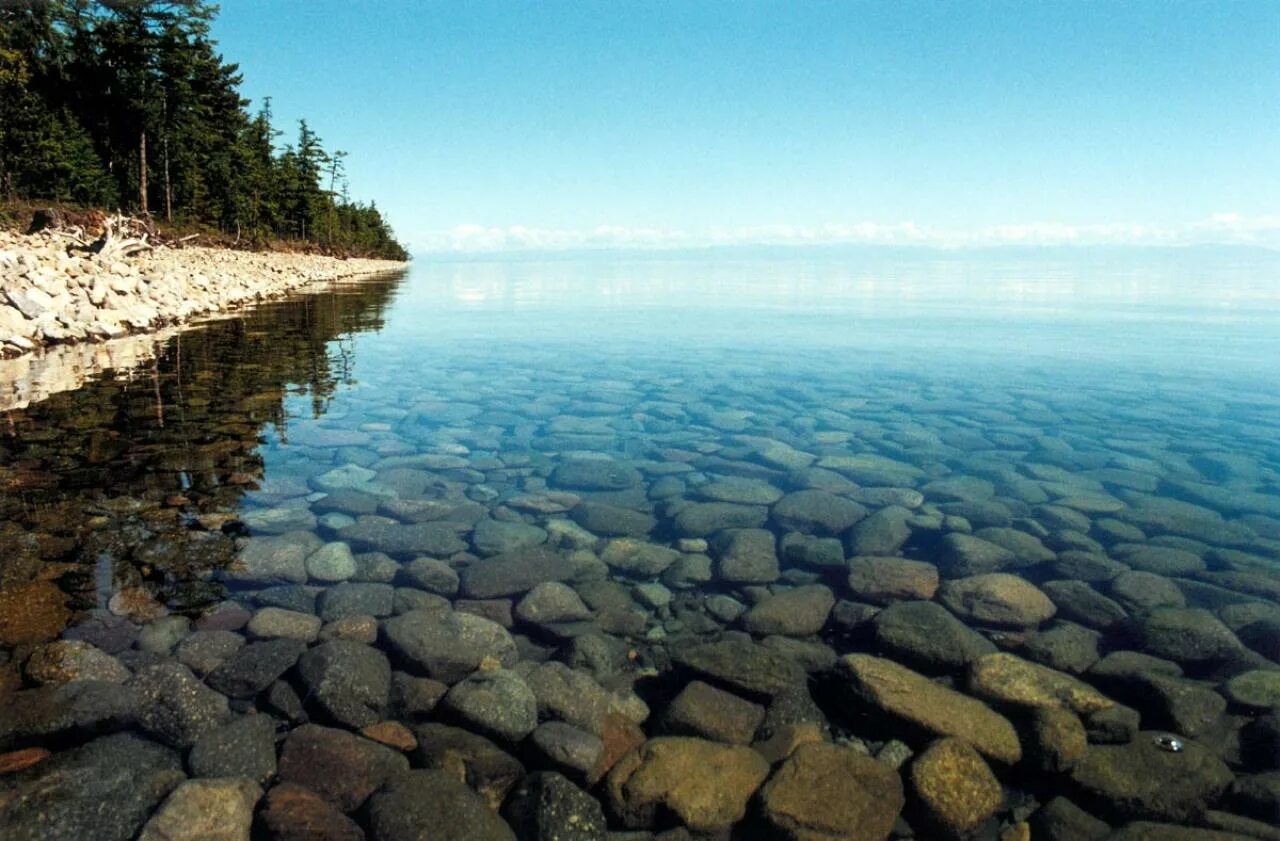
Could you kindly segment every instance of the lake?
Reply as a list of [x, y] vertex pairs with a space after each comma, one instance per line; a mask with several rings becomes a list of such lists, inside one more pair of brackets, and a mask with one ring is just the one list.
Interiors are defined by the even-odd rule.
[[[681, 826], [704, 838], [1167, 838], [1170, 824], [1218, 830], [1195, 838], [1275, 837], [1280, 721], [1280, 256], [1242, 249], [1043, 251], [811, 252], [415, 262], [407, 272], [339, 286], [131, 346], [100, 372], [84, 359], [10, 367], [0, 465], [0, 778], [0, 836], [16, 838], [197, 837], [202, 821], [277, 838], [416, 838], [446, 816], [452, 838], [649, 838]], [[181, 802], [164, 798], [186, 776], [210, 780]], [[254, 815], [236, 806], [268, 791]]]

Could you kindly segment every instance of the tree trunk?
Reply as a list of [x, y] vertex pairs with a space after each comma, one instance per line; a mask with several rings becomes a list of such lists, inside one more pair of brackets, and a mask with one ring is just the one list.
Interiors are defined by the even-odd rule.
[[172, 195], [170, 175], [170, 168], [168, 134], [166, 130], [163, 139], [163, 155], [164, 177], [165, 203], [165, 213], [167, 222], [172, 224]]
[[166, 222], [172, 223], [172, 194], [170, 174], [169, 143], [167, 96], [163, 100], [164, 123], [165, 127], [162, 139], [165, 201], [165, 212]]
[[147, 141], [145, 129], [140, 134], [139, 161], [140, 168], [139, 185], [140, 210], [143, 215], [149, 214], [148, 199], [147, 168]]

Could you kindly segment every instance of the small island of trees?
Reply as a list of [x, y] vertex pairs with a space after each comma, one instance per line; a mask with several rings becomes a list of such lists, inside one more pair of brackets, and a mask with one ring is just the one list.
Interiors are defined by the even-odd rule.
[[242, 78], [236, 65], [225, 61], [210, 37], [210, 24], [218, 8], [201, 0], [32, 0], [0, 6], [0, 199], [10, 202], [48, 201], [83, 207], [120, 208], [177, 228], [215, 232], [221, 241], [264, 246], [276, 240], [316, 251], [403, 260], [408, 256], [377, 207], [348, 198], [342, 151], [327, 152], [307, 121], [300, 121], [295, 142], [280, 146], [268, 98], [254, 114], [238, 91]]

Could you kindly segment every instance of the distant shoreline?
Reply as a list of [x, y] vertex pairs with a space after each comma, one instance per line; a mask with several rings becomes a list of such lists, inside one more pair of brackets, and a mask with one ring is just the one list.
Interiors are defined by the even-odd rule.
[[311, 285], [402, 270], [408, 263], [387, 260], [332, 257], [302, 254], [251, 252], [199, 247], [170, 248], [162, 246], [130, 258], [103, 260], [92, 254], [68, 253], [67, 240], [52, 232], [27, 235], [0, 231], [0, 355], [13, 358], [50, 345], [102, 341], [127, 335], [152, 332], [185, 324], [199, 317], [234, 310], [297, 292]]

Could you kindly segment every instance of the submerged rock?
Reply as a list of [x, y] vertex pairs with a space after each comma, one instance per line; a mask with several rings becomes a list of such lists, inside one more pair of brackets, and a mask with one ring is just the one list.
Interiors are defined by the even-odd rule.
[[766, 711], [764, 707], [696, 680], [688, 683], [666, 708], [662, 721], [663, 731], [675, 735], [691, 735], [731, 744], [750, 744], [765, 718]]
[[756, 528], [764, 527], [769, 515], [769, 510], [762, 506], [750, 506], [719, 502], [692, 503], [679, 509], [674, 519], [674, 527], [677, 533], [685, 537], [694, 538], [704, 538], [725, 529]]
[[291, 783], [282, 783], [269, 790], [259, 817], [275, 841], [365, 841], [366, 836], [360, 826], [311, 789]]
[[259, 785], [250, 779], [218, 779], [189, 780], [179, 785], [168, 797], [139, 834], [138, 841], [248, 841], [255, 806], [263, 794]]
[[776, 581], [780, 573], [774, 537], [772, 533], [762, 529], [743, 529], [717, 532], [711, 544], [717, 559], [717, 574], [721, 580], [734, 583], [761, 584]]
[[275, 776], [277, 765], [275, 744], [276, 722], [270, 715], [259, 714], [242, 716], [205, 734], [196, 742], [188, 756], [187, 765], [193, 777], [241, 777], [263, 784]]
[[504, 666], [512, 666], [518, 657], [515, 642], [504, 628], [489, 620], [472, 614], [454, 611], [441, 614], [430, 611], [414, 610], [386, 621], [384, 631], [391, 652], [413, 670], [447, 683], [455, 683], [477, 669], [487, 656]]
[[969, 666], [968, 688], [975, 695], [1000, 704], [1033, 708], [1042, 707], [1062, 707], [1084, 716], [1115, 707], [1115, 702], [1084, 682], [1061, 672], [1022, 659], [1008, 653], [998, 652], [980, 657]]
[[925, 601], [902, 601], [891, 605], [875, 615], [871, 620], [875, 643], [895, 660], [904, 660], [928, 671], [936, 672], [961, 669], [978, 658], [996, 651], [996, 646], [986, 638], [962, 623], [943, 607], [935, 602]]
[[777, 501], [772, 508], [771, 517], [781, 528], [808, 534], [827, 536], [839, 535], [868, 515], [867, 509], [858, 503], [822, 490], [802, 490], [788, 494]]
[[849, 563], [848, 587], [856, 598], [876, 604], [891, 604], [896, 601], [911, 600], [928, 600], [933, 598], [939, 586], [938, 569], [932, 564], [900, 558], [864, 556], [852, 558]]
[[137, 723], [147, 732], [167, 743], [180, 748], [190, 747], [200, 738], [227, 720], [231, 715], [226, 697], [205, 686], [185, 666], [173, 661], [165, 661], [144, 668], [135, 673], [128, 684], [137, 694], [139, 705], [137, 711]]
[[134, 688], [112, 682], [80, 680], [7, 693], [0, 704], [0, 749], [32, 739], [103, 733], [123, 729], [136, 723], [140, 698]]
[[307, 647], [303, 641], [288, 639], [276, 639], [246, 645], [226, 660], [208, 676], [208, 685], [233, 698], [249, 698], [264, 690], [293, 666]]
[[1021, 746], [1015, 729], [1009, 721], [979, 701], [940, 685], [891, 661], [862, 654], [850, 654], [840, 659], [838, 669], [854, 696], [862, 703], [902, 723], [928, 734], [957, 737], [971, 744], [986, 756], [1008, 764], [1016, 763], [1022, 756]]
[[444, 697], [439, 708], [443, 712], [461, 720], [468, 728], [505, 742], [518, 742], [535, 729], [538, 721], [538, 704], [533, 692], [520, 675], [513, 671], [501, 668], [480, 670], [454, 685]]
[[969, 535], [957, 533], [949, 533], [941, 540], [938, 567], [943, 574], [952, 578], [966, 577], [998, 572], [1015, 565], [1016, 557], [1014, 553], [1003, 546]]
[[961, 618], [978, 623], [1005, 626], [1030, 627], [1046, 621], [1055, 614], [1056, 608], [1051, 600], [1041, 591], [1029, 582], [1014, 575], [1002, 573], [991, 573], [943, 582], [939, 592], [940, 601]]
[[42, 646], [32, 653], [25, 666], [25, 672], [29, 680], [40, 685], [78, 680], [92, 680], [116, 683], [122, 683], [130, 677], [130, 672], [119, 660], [87, 642], [70, 640], [58, 640]]
[[600, 803], [560, 774], [553, 772], [538, 772], [527, 777], [512, 793], [503, 808], [502, 814], [508, 821], [521, 841], [605, 841], [607, 834], [606, 820]]
[[846, 548], [850, 556], [895, 556], [911, 536], [912, 530], [908, 523], [914, 515], [909, 509], [896, 505], [891, 505], [880, 509], [853, 526], [846, 538]]
[[720, 641], [684, 647], [673, 652], [674, 662], [709, 681], [754, 697], [778, 695], [802, 686], [806, 679], [803, 670], [790, 658], [776, 651], [744, 639], [726, 639]]
[[557, 487], [597, 491], [620, 490], [638, 485], [642, 480], [641, 474], [631, 465], [606, 459], [572, 459], [559, 464], [551, 474], [550, 483]]
[[902, 784], [896, 772], [888, 766], [846, 747], [829, 744], [801, 744], [761, 790], [760, 799], [763, 818], [784, 838], [796, 841], [837, 841], [842, 838], [862, 841], [883, 841], [887, 839], [904, 804]]
[[602, 735], [608, 716], [617, 715], [639, 725], [648, 718], [649, 708], [641, 699], [631, 693], [617, 692], [607, 689], [586, 673], [572, 669], [563, 663], [553, 661], [534, 665], [519, 664], [516, 669], [526, 680], [536, 699], [538, 716], [544, 719], [554, 719], [564, 721], [597, 735]]
[[611, 808], [624, 825], [635, 828], [653, 827], [664, 809], [675, 815], [683, 824], [696, 831], [711, 832], [729, 827], [743, 818], [749, 800], [768, 775], [770, 765], [758, 754], [747, 747], [726, 745], [694, 738], [672, 736], [651, 739], [638, 750], [622, 758], [609, 773], [605, 788]]
[[48, 841], [52, 839], [101, 839], [105, 841], [132, 841], [148, 816], [173, 788], [185, 779], [178, 753], [137, 735], [122, 733], [98, 739], [57, 755], [5, 781], [5, 794], [0, 799], [0, 822], [6, 841]]
[[621, 536], [642, 537], [652, 531], [657, 522], [650, 514], [625, 507], [598, 502], [586, 501], [575, 507], [570, 513], [574, 522], [592, 534], [608, 536]]
[[681, 553], [671, 548], [630, 538], [620, 538], [609, 541], [601, 553], [601, 558], [609, 567], [626, 575], [642, 578], [651, 578], [659, 576], [682, 557]]
[[511, 791], [526, 774], [520, 762], [487, 739], [462, 728], [436, 723], [416, 725], [413, 729], [419, 746], [412, 752], [415, 766], [446, 771], [456, 780], [467, 785], [478, 793], [489, 808], [496, 811]]
[[1137, 631], [1143, 650], [1153, 655], [1185, 664], [1202, 665], [1228, 660], [1242, 655], [1244, 647], [1234, 633], [1208, 611], [1201, 609], [1164, 607], [1152, 611], [1139, 622]]
[[935, 742], [914, 760], [910, 769], [910, 778], [913, 792], [924, 808], [930, 820], [950, 834], [962, 835], [972, 832], [997, 812], [1004, 802], [1003, 790], [999, 782], [978, 753], [964, 741], [954, 738], [945, 738]]
[[1105, 816], [1117, 821], [1148, 819], [1190, 823], [1196, 820], [1233, 780], [1232, 774], [1224, 763], [1203, 746], [1189, 739], [1182, 740], [1182, 751], [1172, 752], [1162, 749], [1157, 742], [1162, 733], [1143, 731], [1132, 742], [1122, 745], [1092, 745], [1072, 771], [1071, 779], [1084, 801], [1094, 806]]
[[496, 555], [473, 563], [461, 572], [461, 593], [471, 599], [490, 599], [521, 594], [546, 581], [564, 581], [572, 579], [579, 572], [579, 567], [569, 556], [543, 548], [534, 547]]
[[425, 837], [442, 841], [515, 841], [516, 837], [507, 824], [470, 788], [445, 771], [435, 770], [416, 770], [398, 776], [371, 798], [368, 809], [370, 837], [374, 841], [416, 841]]
[[742, 616], [742, 624], [750, 633], [762, 636], [776, 634], [791, 636], [806, 636], [817, 634], [824, 626], [836, 600], [829, 587], [819, 584], [814, 584], [783, 591], [759, 602]]
[[349, 640], [331, 640], [305, 652], [298, 661], [297, 674], [306, 690], [307, 701], [323, 719], [356, 729], [375, 723], [383, 717], [388, 704], [392, 671], [386, 656], [373, 647]]
[[300, 784], [316, 792], [340, 810], [349, 813], [360, 807], [371, 794], [393, 778], [408, 770], [408, 760], [397, 751], [345, 731], [309, 724], [294, 729], [285, 741], [280, 755], [278, 777], [283, 782]]

